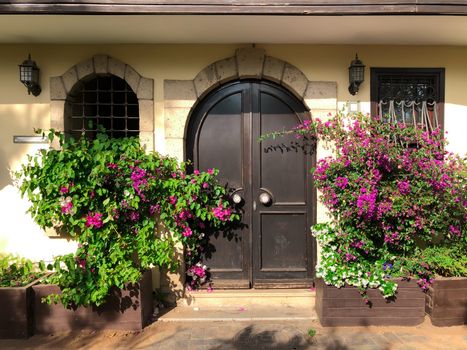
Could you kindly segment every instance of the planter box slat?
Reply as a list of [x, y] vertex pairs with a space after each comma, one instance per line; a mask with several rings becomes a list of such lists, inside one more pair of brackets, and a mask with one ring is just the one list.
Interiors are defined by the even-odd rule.
[[[356, 288], [352, 289], [348, 288], [338, 288], [334, 287], [334, 289], [327, 291], [326, 299], [334, 299], [332, 298], [341, 299], [362, 299], [362, 298], [359, 292]], [[398, 289], [398, 293], [397, 298], [400, 299], [418, 299], [420, 294], [420, 290], [414, 290], [411, 288], [406, 289], [400, 288], [402, 289]], [[368, 295], [370, 299], [376, 298], [382, 294], [379, 290], [368, 290]]]
[[[364, 307], [362, 306], [368, 307], [360, 296], [357, 298], [347, 299], [333, 298], [329, 299], [327, 298], [323, 298], [326, 300], [326, 304], [329, 308], [342, 307], [358, 307], [356, 306]], [[401, 307], [401, 308], [413, 306], [415, 301], [417, 301], [416, 297], [411, 299], [398, 299], [397, 305], [392, 304], [393, 307]], [[388, 306], [388, 302], [386, 300], [382, 300], [373, 298], [372, 303], [373, 308], [376, 307], [383, 307]]]
[[426, 311], [430, 316], [433, 325], [438, 326], [450, 326], [467, 324], [467, 277], [461, 278], [455, 277], [457, 278], [449, 278], [437, 279], [427, 291], [426, 300]]
[[434, 317], [446, 318], [459, 318], [464, 317], [464, 310], [461, 308], [446, 308], [442, 308], [436, 309], [432, 312]]
[[440, 290], [445, 289], [467, 289], [467, 278], [463, 277], [454, 277], [447, 279], [448, 278], [442, 279], [436, 279], [433, 284], [433, 286]]
[[50, 294], [56, 294], [60, 292], [59, 286], [53, 285], [38, 285], [33, 287], [35, 303], [35, 313], [34, 332], [37, 334], [46, 334], [76, 330], [115, 330], [140, 331], [149, 321], [152, 314], [152, 276], [150, 270], [144, 273], [140, 282], [132, 286], [130, 285], [121, 290], [115, 289], [105, 304], [98, 307], [78, 307], [76, 310], [64, 308], [62, 304], [53, 304], [49, 305], [41, 302], [42, 298]]
[[384, 299], [379, 290], [368, 290], [367, 293], [372, 303], [371, 307], [365, 304], [357, 288], [347, 286], [339, 289], [333, 286], [328, 286], [319, 278], [316, 282], [316, 310], [322, 326], [357, 326], [380, 325], [416, 325], [423, 322], [425, 314], [425, 295], [418, 286], [415, 281], [397, 281], [399, 286], [398, 291], [394, 300], [388, 302]]
[[349, 326], [349, 327], [358, 325], [359, 326], [388, 326], [392, 325], [403, 326], [412, 326], [420, 324], [420, 317], [403, 317], [405, 318], [397, 317], [372, 317], [371, 321], [366, 317], [328, 317], [321, 321], [322, 326], [328, 327]]
[[[463, 289], [437, 289], [437, 301], [441, 302], [448, 299], [456, 299], [460, 301], [462, 300], [466, 300], [467, 298], [467, 288]], [[438, 304], [441, 305], [443, 304]]]

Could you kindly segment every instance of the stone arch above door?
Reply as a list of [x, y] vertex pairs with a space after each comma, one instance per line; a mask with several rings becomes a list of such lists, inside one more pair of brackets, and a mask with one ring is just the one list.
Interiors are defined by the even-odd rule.
[[206, 67], [197, 74], [193, 80], [164, 80], [164, 120], [166, 151], [169, 155], [176, 157], [180, 160], [184, 160], [184, 144], [189, 115], [196, 103], [214, 89], [219, 86], [230, 81], [245, 79], [262, 79], [272, 81], [285, 87], [304, 103], [314, 117], [326, 118], [329, 113], [334, 114], [337, 108], [337, 86], [336, 82], [310, 81], [300, 69], [284, 61], [267, 55], [264, 49], [256, 48], [241, 48], [236, 51], [234, 56], [214, 62]]
[[141, 143], [149, 150], [153, 150], [154, 146], [154, 80], [140, 75], [133, 67], [107, 55], [96, 55], [89, 59], [73, 66], [60, 76], [50, 77], [50, 95], [51, 103], [50, 126], [56, 130], [64, 131], [65, 107], [65, 102], [69, 93], [78, 82], [93, 75], [102, 74], [109, 74], [114, 75], [126, 81], [131, 88], [136, 93], [138, 100], [140, 124], [140, 135]]

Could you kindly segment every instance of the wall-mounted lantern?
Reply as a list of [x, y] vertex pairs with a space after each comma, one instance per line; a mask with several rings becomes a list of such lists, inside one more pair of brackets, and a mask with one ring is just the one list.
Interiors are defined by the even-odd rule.
[[364, 76], [365, 64], [364, 66], [361, 60], [359, 60], [357, 53], [355, 58], [351, 63], [349, 67], [349, 84], [350, 84], [348, 89], [350, 93], [350, 94], [355, 95], [358, 93], [360, 84], [364, 81]]
[[31, 60], [31, 56], [29, 53], [28, 59], [23, 62], [23, 63], [19, 65], [20, 77], [20, 81], [26, 86], [28, 90], [28, 94], [32, 94], [37, 97], [41, 92], [41, 88], [39, 82], [39, 69], [37, 66], [35, 61]]

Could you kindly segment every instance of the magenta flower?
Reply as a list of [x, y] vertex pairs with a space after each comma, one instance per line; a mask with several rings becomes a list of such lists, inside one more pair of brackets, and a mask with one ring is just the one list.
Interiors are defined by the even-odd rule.
[[63, 204], [61, 208], [61, 212], [64, 214], [70, 214], [72, 212], [73, 204], [71, 201], [69, 202], [67, 202]]
[[150, 205], [149, 210], [150, 214], [153, 215], [155, 213], [159, 213], [160, 211], [160, 205], [158, 204], [154, 205]]
[[217, 218], [221, 221], [226, 221], [230, 219], [231, 211], [231, 209], [229, 208], [223, 208], [222, 204], [219, 204], [219, 206], [214, 208], [213, 209], [212, 211], [215, 217]]
[[410, 185], [408, 181], [399, 181], [397, 185], [400, 193], [404, 195], [406, 195], [410, 193]]
[[177, 197], [175, 196], [170, 196], [169, 199], [169, 203], [173, 205], [175, 205], [177, 202]]
[[102, 214], [100, 213], [88, 213], [86, 217], [86, 224], [85, 222], [86, 227], [93, 227], [98, 229], [102, 227], [103, 225], [102, 218]]
[[349, 181], [348, 180], [346, 177], [337, 177], [335, 183], [336, 186], [342, 189], [345, 189], [343, 188], [347, 187]]
[[63, 186], [60, 188], [60, 193], [65, 194], [66, 194], [70, 191], [69, 190], [67, 187]]
[[459, 227], [452, 225], [450, 225], [449, 228], [450, 233], [451, 233], [459, 237], [461, 236], [461, 232]]
[[183, 231], [182, 233], [184, 237], [190, 237], [192, 234], [193, 233], [190, 227], [189, 226], [185, 226]]
[[140, 216], [139, 212], [135, 211], [131, 211], [129, 215], [129, 219], [132, 221], [138, 221], [140, 217]]
[[207, 170], [208, 174], [213, 175], [214, 173], [214, 169], [210, 168], [208, 169]]

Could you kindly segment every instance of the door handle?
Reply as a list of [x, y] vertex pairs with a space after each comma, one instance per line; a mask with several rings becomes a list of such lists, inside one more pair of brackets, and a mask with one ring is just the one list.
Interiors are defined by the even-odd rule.
[[260, 203], [266, 206], [271, 204], [272, 202], [272, 197], [269, 193], [265, 192], [264, 192], [260, 194], [258, 199]]
[[231, 199], [235, 204], [239, 204], [243, 202], [243, 198], [239, 192], [243, 190], [243, 188], [238, 188], [234, 190], [231, 195]]
[[239, 204], [241, 203], [243, 199], [240, 194], [236, 193], [232, 196], [232, 200], [235, 204]]

